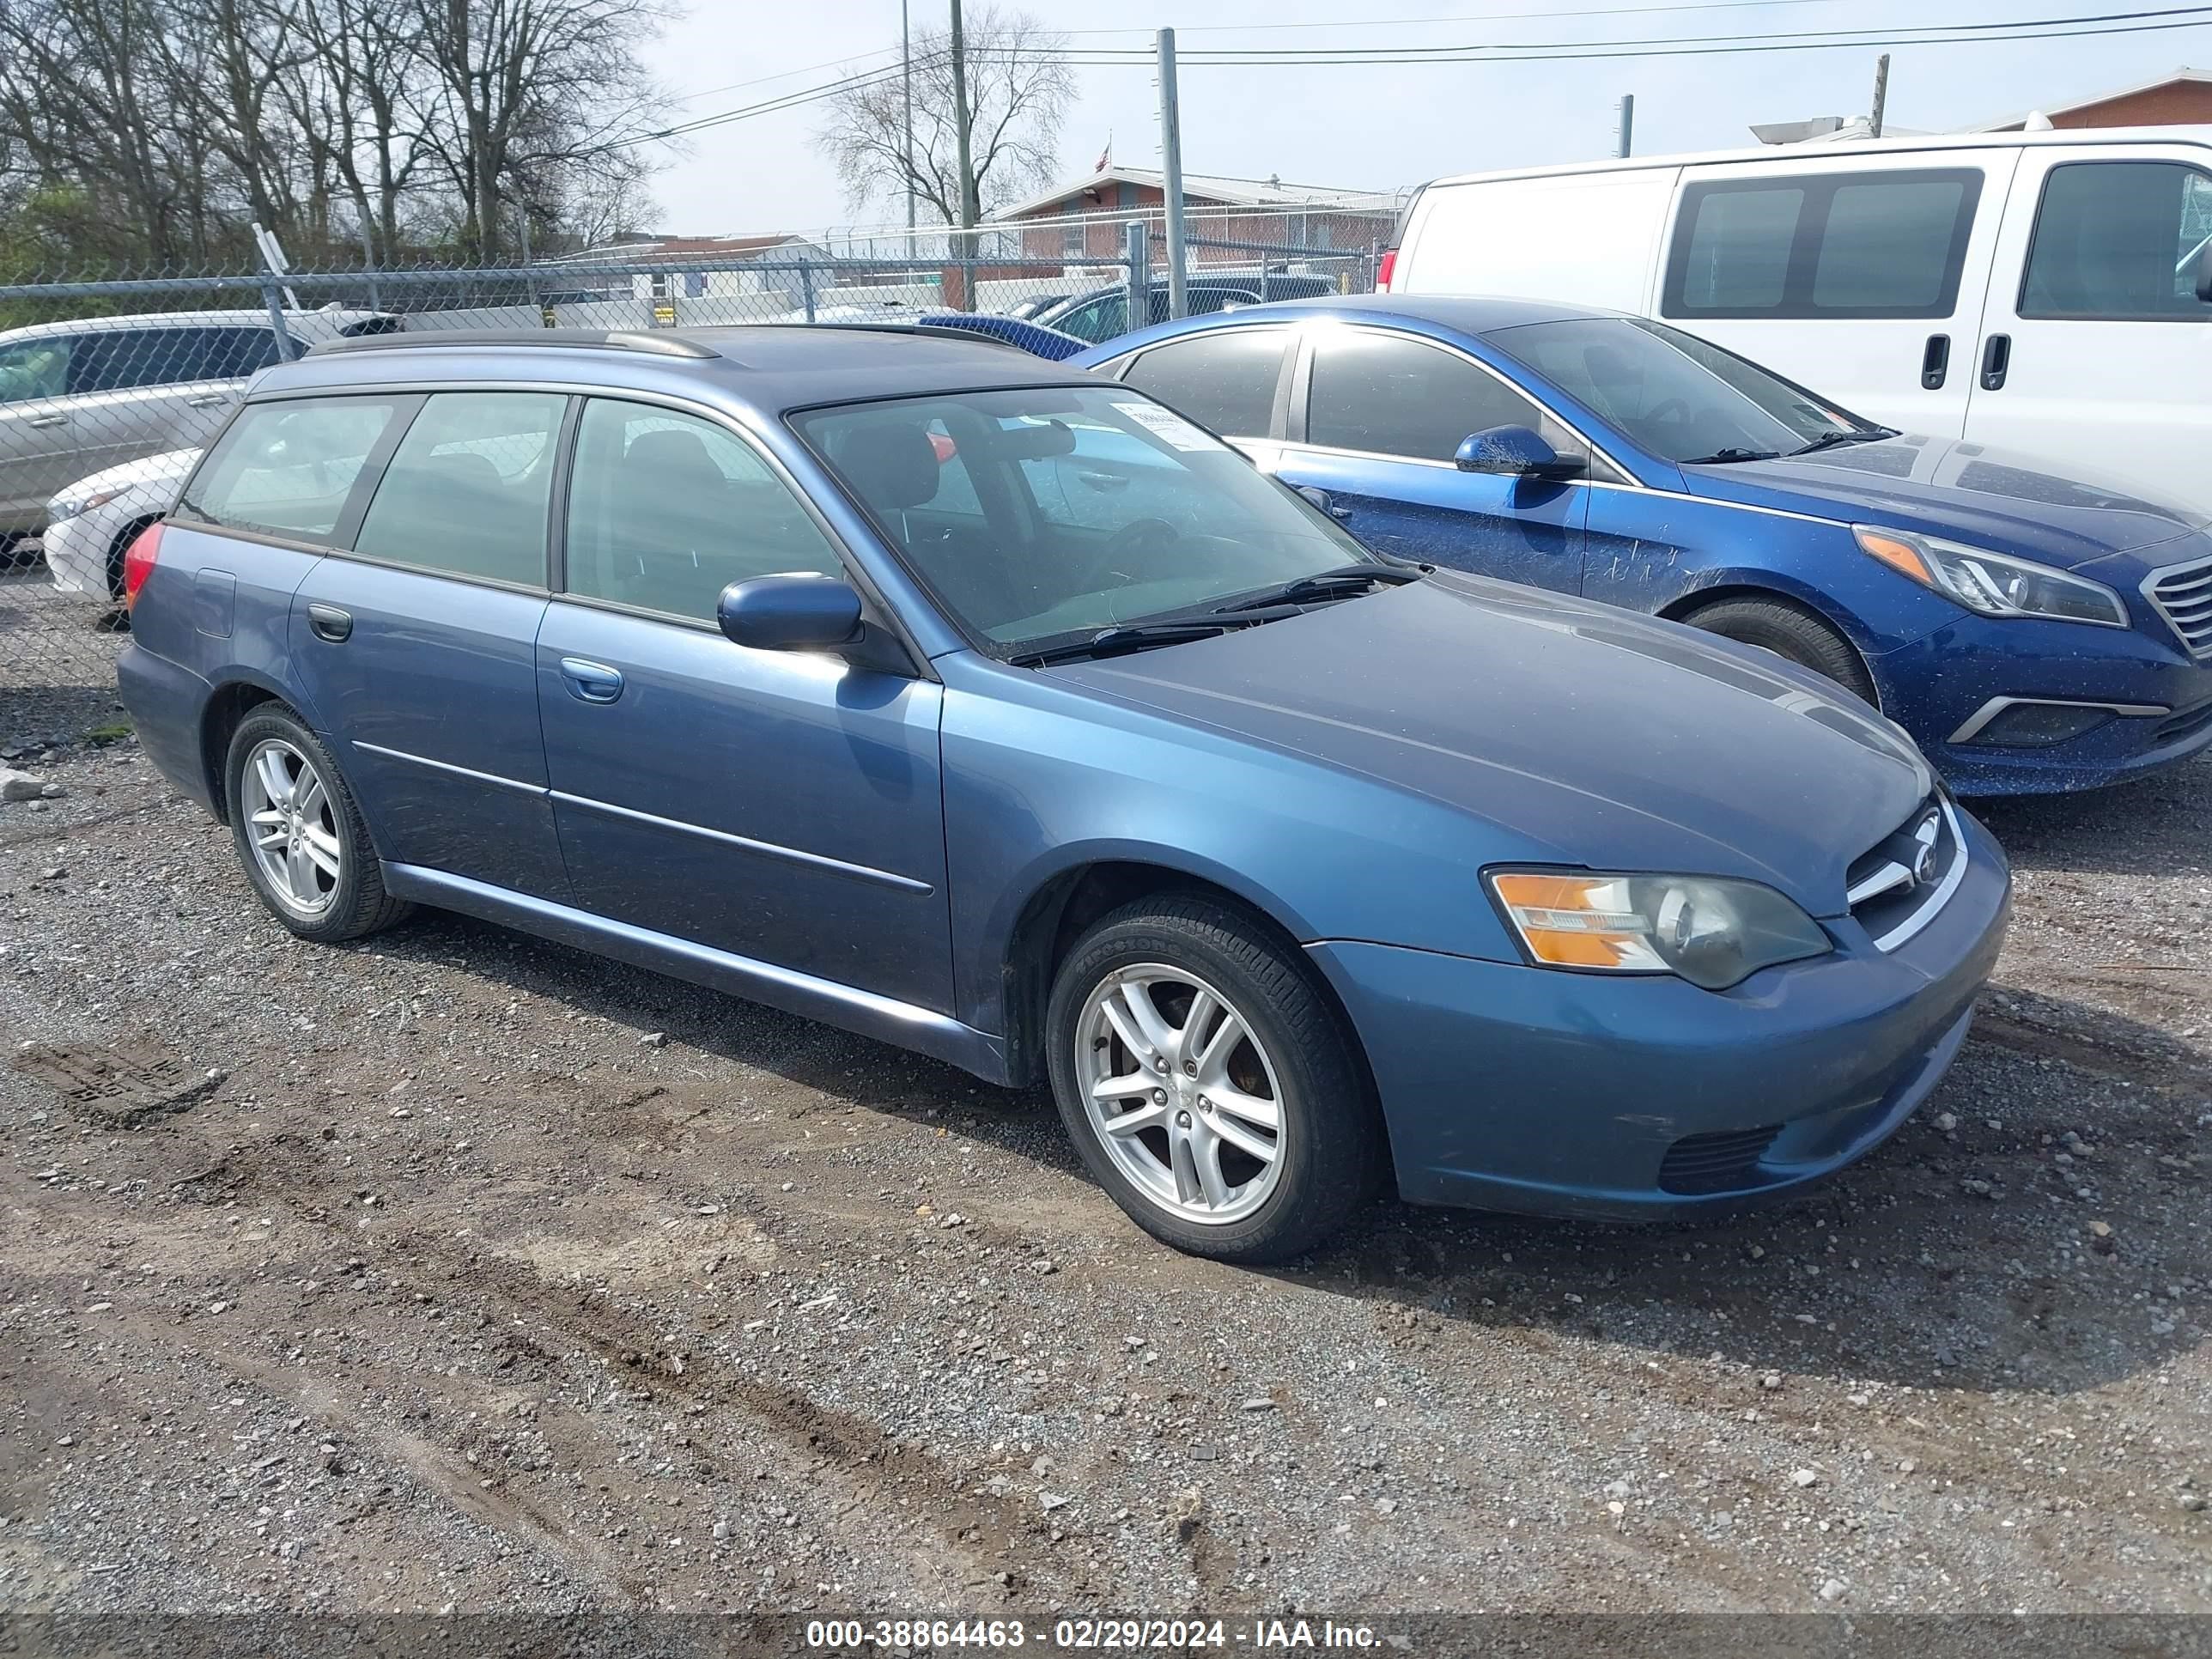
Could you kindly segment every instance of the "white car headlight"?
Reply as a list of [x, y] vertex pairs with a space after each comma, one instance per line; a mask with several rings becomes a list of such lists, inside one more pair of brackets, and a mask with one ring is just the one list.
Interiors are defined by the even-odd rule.
[[2133, 625], [2124, 601], [2114, 590], [2100, 583], [2020, 558], [1921, 534], [1859, 525], [1853, 532], [1861, 550], [1911, 579], [1982, 615], [2000, 617], [2033, 617], [2125, 628]]
[[1542, 966], [1626, 974], [1671, 973], [1709, 990], [1725, 990], [1761, 968], [1828, 953], [1834, 946], [1826, 933], [1790, 898], [1758, 883], [1721, 878], [1553, 871], [1492, 871], [1486, 879], [1532, 961]]
[[80, 496], [73, 495], [58, 496], [49, 502], [46, 514], [50, 522], [58, 523], [81, 515], [84, 513], [108, 503], [125, 492], [122, 489], [110, 489]]

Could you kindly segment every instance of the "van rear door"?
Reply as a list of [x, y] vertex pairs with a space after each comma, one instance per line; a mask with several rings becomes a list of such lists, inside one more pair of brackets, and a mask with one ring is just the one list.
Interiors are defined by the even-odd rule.
[[1656, 292], [1656, 315], [1762, 363], [1860, 415], [1910, 432], [1959, 437], [1964, 428], [1973, 367], [1971, 358], [2017, 151], [1997, 147], [1714, 164], [1684, 168]]
[[2212, 144], [2167, 142], [2026, 147], [2012, 187], [1973, 362], [1965, 435], [1974, 442], [2051, 457], [2057, 471], [2089, 469], [2141, 481], [2148, 491], [2212, 512], [2212, 487], [2203, 464], [2212, 430], [2212, 305], [2197, 297], [2212, 229]]

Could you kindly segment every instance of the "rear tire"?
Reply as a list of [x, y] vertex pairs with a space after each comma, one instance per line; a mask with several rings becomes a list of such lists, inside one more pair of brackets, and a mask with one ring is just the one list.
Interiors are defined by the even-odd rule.
[[1878, 695], [1870, 673], [1856, 648], [1829, 623], [1805, 609], [1785, 601], [1768, 599], [1738, 599], [1717, 602], [1692, 612], [1682, 619], [1689, 624], [1747, 645], [1758, 646], [1832, 680], [1869, 703], [1878, 707]]
[[391, 926], [410, 912], [411, 905], [387, 895], [381, 882], [380, 863], [350, 789], [324, 744], [289, 708], [272, 702], [258, 706], [241, 720], [228, 744], [223, 772], [228, 813], [239, 859], [263, 904], [295, 935], [331, 944], [359, 938]]
[[1309, 1250], [1343, 1226], [1377, 1188], [1387, 1164], [1387, 1140], [1367, 1076], [1343, 1021], [1295, 947], [1259, 919], [1197, 896], [1144, 899], [1101, 919], [1071, 949], [1056, 977], [1047, 1016], [1053, 1091], [1067, 1129], [1095, 1177], [1131, 1218], [1155, 1237], [1188, 1253], [1243, 1264], [1275, 1262]]

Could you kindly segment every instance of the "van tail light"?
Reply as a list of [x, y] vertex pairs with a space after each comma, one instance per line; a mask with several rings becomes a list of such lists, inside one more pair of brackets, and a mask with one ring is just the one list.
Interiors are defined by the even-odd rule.
[[1385, 294], [1392, 291], [1392, 282], [1399, 252], [1398, 248], [1393, 247], [1383, 252], [1376, 269], [1375, 288], [1376, 292]]
[[126, 611], [133, 606], [140, 592], [158, 561], [164, 526], [158, 522], [148, 526], [131, 542], [125, 553], [123, 568], [123, 599]]

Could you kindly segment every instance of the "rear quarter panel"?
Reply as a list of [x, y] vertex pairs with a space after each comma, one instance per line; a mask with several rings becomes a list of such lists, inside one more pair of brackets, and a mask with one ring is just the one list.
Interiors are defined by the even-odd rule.
[[289, 619], [293, 593], [323, 556], [313, 550], [212, 532], [173, 521], [164, 527], [160, 556], [132, 609], [132, 647], [186, 672], [207, 687], [194, 705], [131, 709], [142, 730], [151, 723], [162, 729], [149, 738], [173, 753], [186, 744], [196, 753], [210, 699], [227, 687], [246, 683], [291, 702], [319, 730], [323, 723], [304, 702], [291, 659]]

